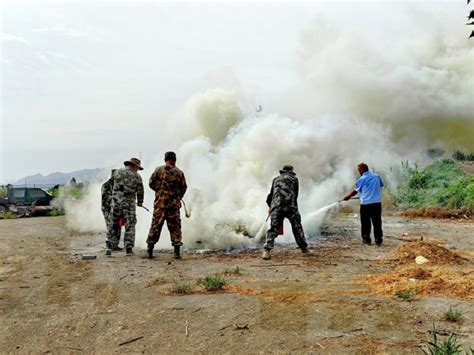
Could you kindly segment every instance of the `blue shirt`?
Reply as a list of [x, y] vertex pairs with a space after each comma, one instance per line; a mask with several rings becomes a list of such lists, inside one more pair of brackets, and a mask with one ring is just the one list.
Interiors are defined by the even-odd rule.
[[381, 203], [381, 189], [384, 185], [383, 181], [378, 175], [368, 171], [363, 173], [361, 177], [356, 181], [355, 191], [359, 193], [360, 197], [361, 205], [365, 205], [375, 203]]

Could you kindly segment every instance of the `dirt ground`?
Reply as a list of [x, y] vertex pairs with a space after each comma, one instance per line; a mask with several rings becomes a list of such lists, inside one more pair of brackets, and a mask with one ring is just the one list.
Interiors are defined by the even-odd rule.
[[[393, 296], [372, 295], [365, 286], [356, 283], [370, 275], [391, 272], [397, 266], [381, 261], [405, 242], [392, 237], [387, 237], [382, 247], [364, 246], [359, 242], [357, 217], [352, 214], [332, 215], [322, 230], [322, 237], [311, 241], [311, 255], [304, 257], [294, 247], [277, 245], [271, 261], [260, 260], [260, 251], [252, 250], [230, 253], [192, 253], [184, 251], [184, 260], [174, 261], [170, 251], [159, 252], [157, 258], [151, 261], [142, 258], [142, 252], [138, 250], [135, 256], [127, 257], [122, 252], [109, 259], [103, 255], [103, 234], [78, 234], [66, 229], [64, 217], [48, 217], [0, 221], [0, 339], [0, 353], [240, 353], [403, 354], [420, 354], [434, 320], [440, 332], [455, 331], [465, 350], [474, 346], [474, 305], [472, 297], [457, 298], [434, 294], [405, 301]], [[411, 219], [391, 216], [384, 218], [384, 231], [387, 236], [397, 236], [406, 231], [411, 239], [423, 237], [440, 243], [467, 259], [463, 264], [451, 267], [472, 271], [473, 261], [474, 222], [465, 220], [445, 220]], [[195, 283], [199, 278], [235, 267], [242, 269], [240, 274], [223, 276], [230, 282], [225, 290], [217, 293], [206, 293]], [[169, 291], [175, 282], [188, 282], [192, 287], [191, 294], [175, 295]], [[462, 322], [453, 323], [443, 320], [442, 315], [451, 307], [462, 312]], [[80, 253], [98, 254], [97, 260], [81, 260]], [[467, 282], [472, 282], [471, 271], [465, 271]]]

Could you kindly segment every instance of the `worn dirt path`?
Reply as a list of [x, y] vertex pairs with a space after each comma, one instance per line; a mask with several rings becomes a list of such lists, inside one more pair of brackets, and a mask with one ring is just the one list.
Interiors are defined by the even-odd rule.
[[[131, 258], [119, 253], [108, 259], [102, 254], [103, 235], [77, 234], [66, 229], [64, 217], [0, 220], [0, 353], [226, 353], [245, 354], [250, 353], [419, 354], [434, 320], [442, 330], [456, 330], [465, 349], [474, 346], [474, 301], [444, 297], [421, 298], [409, 303], [395, 298], [352, 293], [363, 287], [350, 284], [364, 274], [388, 271], [394, 266], [380, 263], [378, 258], [396, 249], [402, 241], [388, 237], [381, 248], [362, 246], [359, 240], [357, 218], [351, 215], [336, 215], [323, 227], [324, 239], [312, 242], [312, 254], [305, 258], [293, 247], [277, 246], [272, 261], [264, 262], [256, 251], [228, 254], [222, 252], [200, 255], [186, 252], [183, 260], [175, 262], [170, 252], [161, 252], [154, 261], [142, 260], [140, 251]], [[467, 221], [410, 220], [396, 217], [385, 217], [386, 235], [398, 235], [403, 231], [442, 242], [467, 257], [472, 266], [474, 223]], [[231, 282], [223, 293], [205, 293], [196, 283], [198, 278], [239, 266], [241, 274], [224, 277]], [[459, 324], [442, 321], [441, 316], [450, 306], [463, 311], [463, 321]], [[168, 292], [174, 282], [189, 282], [193, 291], [190, 295], [176, 296]], [[84, 252], [98, 253], [98, 260], [83, 261], [78, 254]]]

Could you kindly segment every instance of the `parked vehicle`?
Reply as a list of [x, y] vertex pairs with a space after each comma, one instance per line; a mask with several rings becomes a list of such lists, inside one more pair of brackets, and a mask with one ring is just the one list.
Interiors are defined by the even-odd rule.
[[38, 206], [50, 206], [51, 202], [54, 197], [44, 190], [40, 188], [22, 187], [14, 187], [8, 189], [7, 197], [3, 198], [0, 198], [0, 212], [3, 212], [13, 208], [16, 209], [22, 209], [28, 207], [32, 208]]

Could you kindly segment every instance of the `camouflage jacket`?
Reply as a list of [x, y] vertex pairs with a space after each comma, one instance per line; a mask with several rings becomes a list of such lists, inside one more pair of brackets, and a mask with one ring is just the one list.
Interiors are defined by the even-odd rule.
[[297, 204], [297, 200], [299, 191], [299, 183], [295, 173], [291, 172], [284, 172], [277, 177], [273, 180], [271, 189], [266, 201], [268, 206], [273, 209], [279, 207], [294, 208], [298, 208]]
[[150, 177], [149, 184], [150, 188], [155, 191], [155, 199], [154, 208], [181, 208], [181, 201], [187, 189], [184, 173], [177, 167], [169, 165], [164, 165], [157, 168]]
[[112, 205], [113, 179], [114, 178], [111, 178], [108, 180], [102, 185], [101, 190], [101, 195], [102, 199], [101, 202], [101, 206], [103, 211], [110, 211]]
[[133, 171], [130, 167], [127, 167], [116, 170], [114, 177], [114, 180], [112, 198], [114, 206], [129, 205], [135, 205], [135, 202], [139, 204], [143, 203], [144, 195], [144, 189], [141, 176], [137, 172]]

